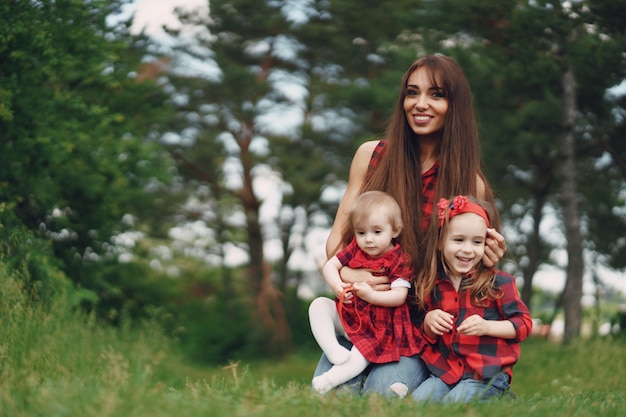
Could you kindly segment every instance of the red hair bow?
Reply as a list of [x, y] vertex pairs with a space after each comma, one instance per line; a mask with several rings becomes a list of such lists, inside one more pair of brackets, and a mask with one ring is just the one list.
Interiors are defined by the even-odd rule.
[[443, 225], [447, 218], [451, 218], [459, 214], [471, 212], [480, 215], [486, 222], [488, 227], [491, 225], [487, 214], [483, 207], [468, 200], [467, 196], [458, 195], [451, 201], [444, 198], [441, 198], [437, 204], [438, 210], [439, 228]]

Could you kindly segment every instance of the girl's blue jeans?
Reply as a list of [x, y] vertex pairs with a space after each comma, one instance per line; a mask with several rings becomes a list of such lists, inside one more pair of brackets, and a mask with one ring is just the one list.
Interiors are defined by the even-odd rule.
[[[423, 361], [417, 355], [410, 357], [401, 357], [399, 362], [394, 362], [382, 364], [371, 364], [365, 372], [342, 385], [337, 389], [348, 390], [356, 394], [360, 394], [377, 393], [389, 397], [393, 397], [397, 396], [402, 397], [416, 389], [429, 376], [429, 372]], [[333, 366], [323, 354], [322, 355], [313, 376], [321, 375]], [[346, 339], [342, 337], [338, 337], [339, 342], [349, 350], [353, 345]]]
[[488, 381], [483, 381], [471, 379], [465, 379], [452, 386], [448, 385], [439, 378], [433, 375], [427, 378], [412, 394], [413, 399], [417, 401], [425, 401], [446, 403], [461, 402], [466, 403], [475, 400], [482, 401], [499, 398], [507, 391], [510, 386], [509, 376], [504, 373], [500, 373]]

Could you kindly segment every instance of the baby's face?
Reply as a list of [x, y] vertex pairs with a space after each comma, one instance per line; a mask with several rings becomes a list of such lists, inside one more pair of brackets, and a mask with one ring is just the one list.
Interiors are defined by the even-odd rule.
[[383, 255], [393, 247], [392, 239], [398, 236], [387, 219], [380, 216], [371, 215], [353, 229], [359, 248], [372, 257], [378, 257]]

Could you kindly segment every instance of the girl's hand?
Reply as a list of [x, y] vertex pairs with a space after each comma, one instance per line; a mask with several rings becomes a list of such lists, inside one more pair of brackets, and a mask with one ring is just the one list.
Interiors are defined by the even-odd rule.
[[478, 315], [472, 315], [464, 320], [457, 328], [458, 332], [464, 335], [473, 336], [488, 336], [505, 339], [515, 339], [517, 336], [517, 330], [511, 321], [507, 319], [497, 320], [487, 320]]
[[482, 258], [484, 265], [490, 268], [496, 265], [503, 257], [507, 247], [505, 239], [502, 235], [492, 228], [487, 228], [487, 236], [484, 254], [483, 258]]
[[451, 314], [444, 311], [440, 309], [436, 309], [428, 312], [425, 317], [424, 322], [424, 328], [429, 335], [441, 336], [444, 332], [447, 333], [451, 331], [453, 327], [453, 317]]
[[486, 320], [478, 315], [472, 315], [464, 320], [458, 327], [457, 330], [460, 334], [471, 336], [481, 336], [489, 334], [489, 321]]
[[373, 293], [375, 291], [369, 284], [360, 282], [356, 283], [352, 285], [353, 290], [356, 294], [358, 296], [362, 299], [367, 300], [369, 299], [369, 295]]
[[[340, 299], [342, 295], [346, 289], [351, 289], [352, 285], [353, 284], [342, 282], [335, 288], [335, 296]], [[344, 295], [343, 296], [343, 300], [344, 304], [351, 304], [351, 300], [353, 296], [353, 295], [352, 291], [346, 291]]]

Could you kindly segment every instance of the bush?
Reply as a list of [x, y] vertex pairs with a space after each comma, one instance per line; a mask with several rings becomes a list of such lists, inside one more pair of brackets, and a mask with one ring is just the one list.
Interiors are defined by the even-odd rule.
[[[69, 295], [75, 290], [71, 281], [62, 270], [60, 261], [54, 256], [51, 245], [43, 239], [35, 236], [29, 231], [16, 226], [9, 229], [0, 223], [0, 241], [3, 242], [0, 253], [4, 267], [11, 271], [19, 270], [24, 272], [13, 277], [19, 280], [23, 288], [38, 298], [44, 300], [49, 300], [59, 293], [64, 293]], [[75, 298], [80, 294], [73, 294]], [[87, 298], [91, 294], [84, 294]]]
[[[117, 328], [105, 325], [71, 307], [65, 295], [60, 293], [43, 302], [25, 292], [22, 283], [29, 279], [26, 272], [13, 270], [4, 260], [0, 259], [0, 315], [4, 323], [0, 328], [0, 415], [114, 415], [106, 411], [108, 407], [116, 408], [138, 396], [144, 399], [159, 392], [159, 386], [171, 385], [178, 375], [173, 371], [181, 362], [170, 339], [165, 337], [156, 322], [125, 323]], [[128, 415], [121, 411], [118, 415]]]
[[180, 307], [178, 321], [181, 328], [179, 335], [184, 351], [188, 353], [191, 359], [206, 364], [222, 364], [243, 357], [249, 342], [250, 325], [249, 320], [251, 314], [249, 308], [239, 300], [232, 298], [232, 294], [217, 293], [202, 300], [197, 299], [188, 301], [186, 305]]

